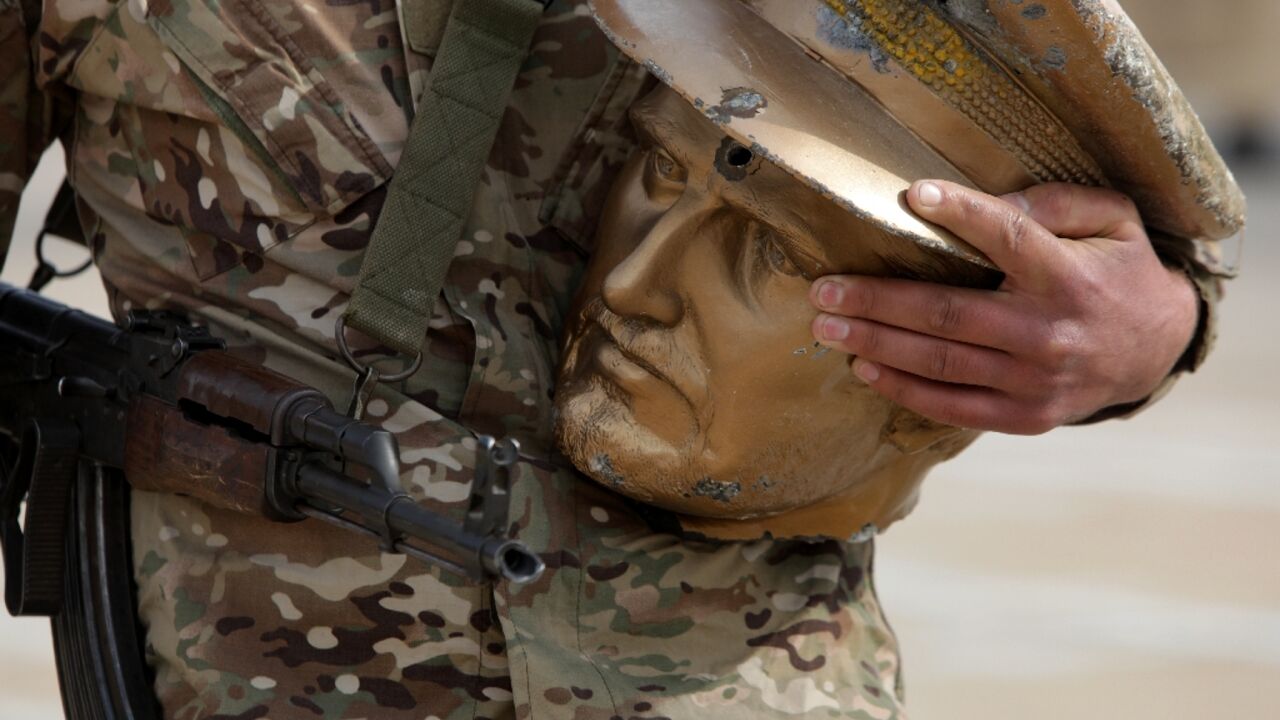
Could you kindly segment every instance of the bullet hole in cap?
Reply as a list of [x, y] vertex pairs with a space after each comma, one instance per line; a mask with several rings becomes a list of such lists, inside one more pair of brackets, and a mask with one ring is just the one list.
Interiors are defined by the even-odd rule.
[[754, 157], [754, 155], [750, 149], [741, 145], [736, 144], [730, 148], [726, 154], [726, 161], [732, 166], [740, 168], [745, 167], [750, 164]]
[[748, 167], [755, 161], [755, 154], [751, 149], [726, 136], [716, 152], [714, 166], [719, 174], [730, 181], [739, 181], [746, 177]]

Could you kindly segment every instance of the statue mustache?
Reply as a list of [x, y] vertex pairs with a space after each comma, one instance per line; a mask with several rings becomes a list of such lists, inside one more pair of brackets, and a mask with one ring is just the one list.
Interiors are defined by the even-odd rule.
[[692, 404], [695, 396], [700, 397], [705, 394], [705, 384], [698, 369], [700, 365], [678, 344], [674, 330], [659, 329], [654, 322], [642, 319], [621, 317], [607, 308], [601, 297], [592, 297], [584, 306], [582, 316], [585, 321], [594, 322], [623, 355], [655, 376], [669, 383]]

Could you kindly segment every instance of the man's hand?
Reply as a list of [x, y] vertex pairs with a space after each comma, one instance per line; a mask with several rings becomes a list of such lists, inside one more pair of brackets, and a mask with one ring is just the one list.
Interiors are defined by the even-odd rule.
[[915, 281], [854, 276], [829, 276], [815, 281], [810, 299], [822, 312], [812, 325], [818, 341], [856, 356], [851, 369], [878, 392], [909, 409], [948, 425], [1032, 435], [1090, 416], [1103, 408], [1144, 399], [1161, 383], [1187, 347], [1197, 326], [1198, 300], [1190, 281], [1181, 273], [1164, 267], [1155, 254], [1134, 204], [1115, 191], [1051, 183], [999, 198], [943, 181], [921, 181], [908, 190], [908, 203], [922, 217], [945, 227], [980, 250], [1007, 275], [997, 291], [956, 288]]

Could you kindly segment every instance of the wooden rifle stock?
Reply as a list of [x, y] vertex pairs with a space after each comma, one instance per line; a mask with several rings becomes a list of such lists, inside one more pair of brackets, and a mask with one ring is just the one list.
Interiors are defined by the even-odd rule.
[[194, 355], [178, 370], [175, 406], [144, 394], [130, 402], [124, 464], [125, 475], [135, 489], [190, 496], [217, 507], [243, 512], [273, 515], [265, 498], [273, 439], [277, 445], [285, 429], [279, 426], [289, 405], [306, 398], [324, 404], [324, 397], [316, 390], [260, 366], [252, 365], [221, 350], [207, 350]]
[[212, 426], [192, 419], [182, 409], [149, 396], [140, 396], [130, 403], [124, 465], [125, 475], [133, 489], [189, 496], [216, 507], [260, 515], [266, 512], [265, 487], [270, 447], [263, 442], [246, 439], [231, 427]]

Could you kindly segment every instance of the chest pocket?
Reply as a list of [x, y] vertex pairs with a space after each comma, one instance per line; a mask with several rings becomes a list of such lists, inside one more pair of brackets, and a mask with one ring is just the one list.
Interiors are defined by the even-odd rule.
[[318, 27], [301, 4], [272, 8], [253, 0], [126, 0], [101, 24], [66, 80], [80, 90], [85, 119], [77, 137], [102, 158], [83, 157], [88, 173], [98, 164], [107, 183], [133, 172], [138, 191], [129, 190], [122, 178], [113, 193], [130, 202], [138, 194], [145, 213], [183, 229], [202, 279], [226, 270], [226, 263], [208, 264], [201, 261], [201, 248], [228, 243], [240, 250], [258, 254], [322, 219], [333, 218], [390, 177], [390, 165], [325, 76], [333, 72], [346, 79], [359, 43], [367, 40], [376, 50], [378, 38], [349, 29], [335, 41], [325, 33], [360, 18], [339, 16]]
[[[283, 19], [273, 16], [265, 4], [249, 0], [210, 1], [192, 0], [162, 0], [151, 4], [146, 20], [172, 51], [213, 95], [205, 97], [224, 120], [253, 135], [311, 212], [333, 214], [386, 179], [392, 170], [357, 124], [311, 58], [285, 28]], [[301, 4], [293, 12], [302, 13]]]

